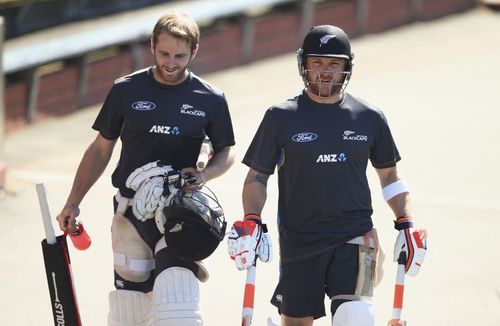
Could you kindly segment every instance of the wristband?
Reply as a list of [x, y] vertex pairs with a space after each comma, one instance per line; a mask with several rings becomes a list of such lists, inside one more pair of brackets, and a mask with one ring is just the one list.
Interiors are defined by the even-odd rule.
[[248, 213], [250, 214], [245, 214], [244, 219], [245, 220], [249, 220], [253, 221], [260, 226], [261, 226], [263, 234], [268, 232], [267, 225], [263, 223], [260, 215], [255, 213]]
[[260, 215], [255, 213], [247, 213], [249, 214], [245, 214], [244, 219], [258, 220], [260, 221], [262, 220]]
[[400, 216], [394, 222], [394, 226], [396, 230], [401, 230], [409, 228], [413, 228], [414, 226], [413, 222], [411, 217], [407, 216]]
[[382, 190], [383, 197], [386, 202], [398, 194], [410, 192], [409, 191], [405, 184], [402, 180], [398, 180], [384, 187]]

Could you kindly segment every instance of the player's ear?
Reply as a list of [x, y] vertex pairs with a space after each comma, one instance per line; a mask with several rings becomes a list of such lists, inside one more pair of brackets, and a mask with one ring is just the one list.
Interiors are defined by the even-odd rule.
[[191, 54], [191, 58], [189, 59], [193, 60], [195, 58], [199, 48], [199, 44], [195, 44], [197, 45], [192, 49]]
[[155, 53], [154, 52], [155, 45], [154, 42], [153, 37], [151, 37], [150, 42], [150, 49], [153, 56], [154, 56]]

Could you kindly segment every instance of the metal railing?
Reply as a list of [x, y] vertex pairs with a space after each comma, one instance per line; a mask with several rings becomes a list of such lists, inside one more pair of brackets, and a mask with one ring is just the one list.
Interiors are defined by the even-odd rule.
[[198, 0], [169, 3], [146, 10], [135, 11], [95, 20], [69, 24], [66, 28], [49, 29], [7, 41], [4, 48], [3, 67], [6, 74], [38, 66], [55, 61], [78, 56], [100, 49], [117, 45], [135, 43], [149, 39], [154, 24], [161, 14], [168, 9], [174, 9], [188, 13], [203, 27], [218, 19], [234, 16], [250, 14], [263, 9], [285, 3], [297, 2], [299, 0]]

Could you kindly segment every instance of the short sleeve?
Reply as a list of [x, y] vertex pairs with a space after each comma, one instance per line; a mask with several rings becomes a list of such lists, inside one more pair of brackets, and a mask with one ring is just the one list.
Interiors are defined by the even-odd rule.
[[216, 107], [210, 111], [209, 120], [206, 132], [208, 137], [212, 143], [215, 152], [224, 147], [231, 146], [235, 145], [234, 134], [232, 124], [227, 102], [225, 96], [221, 95], [218, 107]]
[[280, 157], [281, 150], [279, 130], [280, 130], [276, 115], [276, 110], [269, 109], [266, 113], [243, 159], [243, 163], [253, 169], [262, 173], [269, 175], [273, 174]]
[[383, 113], [379, 112], [380, 113], [379, 126], [379, 130], [374, 142], [370, 150], [370, 160], [374, 168], [386, 168], [395, 166], [397, 162], [401, 159], [398, 150], [394, 141], [387, 121]]
[[110, 90], [107, 96], [105, 101], [92, 127], [94, 129], [100, 132], [101, 135], [105, 138], [111, 140], [117, 139], [120, 135], [122, 128], [124, 120], [123, 113], [118, 103], [118, 91], [116, 85]]

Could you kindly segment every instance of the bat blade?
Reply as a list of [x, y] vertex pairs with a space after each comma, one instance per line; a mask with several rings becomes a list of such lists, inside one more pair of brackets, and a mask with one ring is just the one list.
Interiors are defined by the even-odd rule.
[[42, 251], [44, 259], [47, 282], [49, 288], [51, 307], [55, 326], [64, 325], [72, 325], [81, 326], [81, 322], [73, 284], [69, 254], [65, 236], [57, 236], [55, 244], [49, 244], [45, 238], [42, 242]]
[[71, 270], [70, 257], [65, 236], [56, 236], [52, 225], [45, 188], [43, 184], [37, 184], [36, 187], [45, 230], [46, 238], [41, 242], [47, 280], [50, 296], [52, 312], [55, 326], [68, 325], [82, 326], [82, 325], [75, 293], [72, 274]]

